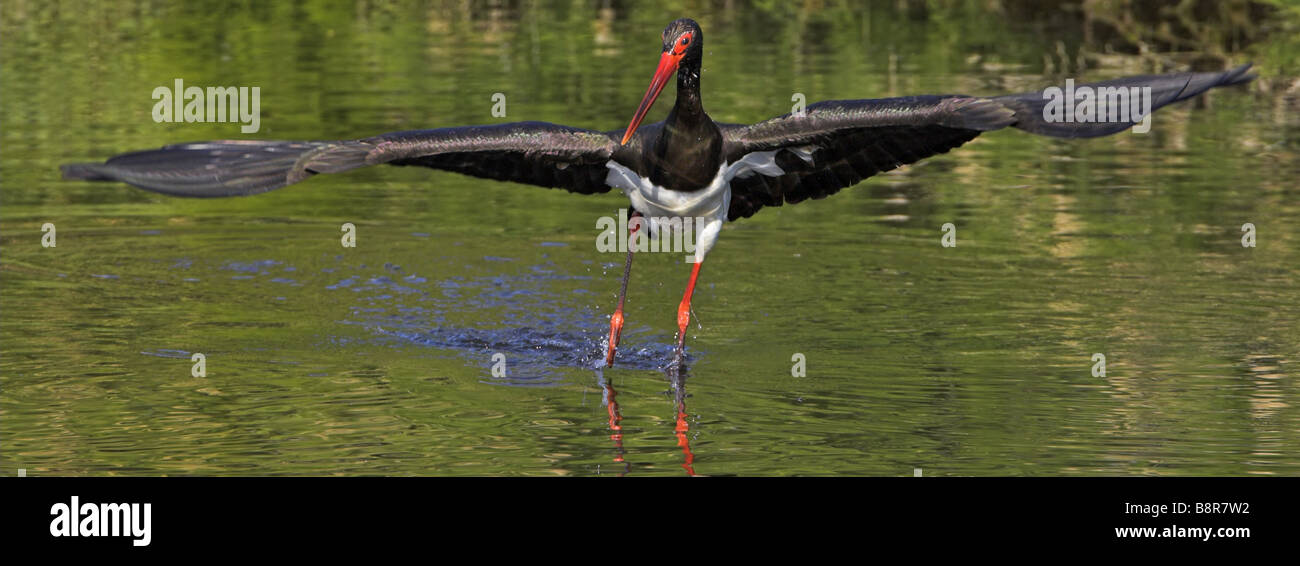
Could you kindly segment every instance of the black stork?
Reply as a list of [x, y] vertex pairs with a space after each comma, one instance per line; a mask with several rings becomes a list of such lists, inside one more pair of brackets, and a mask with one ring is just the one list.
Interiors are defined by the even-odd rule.
[[[647, 223], [652, 235], [659, 229], [657, 219], [706, 219], [697, 235], [693, 269], [679, 308], [675, 365], [680, 367], [693, 292], [703, 260], [715, 243], [723, 223], [751, 216], [761, 208], [826, 197], [871, 176], [958, 147], [986, 131], [1012, 127], [1037, 134], [1065, 138], [1097, 137], [1123, 131], [1141, 120], [1137, 113], [1112, 114], [1129, 118], [1109, 121], [1063, 121], [1044, 114], [1050, 102], [1042, 91], [992, 97], [929, 95], [879, 99], [825, 101], [807, 106], [805, 110], [750, 125], [716, 123], [704, 111], [699, 93], [704, 37], [696, 21], [679, 18], [662, 31], [662, 55], [650, 84], [627, 129], [603, 132], [541, 122], [525, 122], [398, 132], [347, 141], [217, 141], [182, 144], [119, 155], [103, 163], [63, 165], [64, 179], [124, 182], [151, 191], [186, 197], [217, 197], [257, 194], [290, 185], [320, 173], [338, 173], [370, 165], [415, 165], [492, 179], [564, 189], [574, 193], [595, 194], [619, 188], [631, 202], [632, 214], [650, 221], [630, 223], [632, 231]], [[1219, 86], [1241, 84], [1254, 78], [1244, 66], [1222, 72], [1135, 76], [1075, 87], [1150, 89], [1148, 112]], [[624, 322], [623, 309], [633, 250], [629, 245], [618, 305], [611, 319], [606, 365], [612, 365]], [[664, 121], [640, 127], [642, 121], [672, 76], [677, 80], [676, 102]], [[1116, 100], [1098, 96], [1094, 102], [1097, 117], [1117, 108]]]

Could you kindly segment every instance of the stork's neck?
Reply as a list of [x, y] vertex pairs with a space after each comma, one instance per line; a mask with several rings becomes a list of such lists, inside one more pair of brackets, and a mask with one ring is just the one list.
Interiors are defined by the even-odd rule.
[[722, 136], [717, 126], [703, 110], [700, 95], [700, 61], [687, 59], [678, 68], [676, 101], [666, 120], [653, 149], [654, 158], [650, 178], [656, 184], [676, 191], [695, 191], [709, 185], [722, 163]]
[[698, 60], [687, 59], [681, 62], [676, 75], [677, 81], [676, 101], [670, 116], [675, 116], [681, 119], [697, 119], [701, 117], [707, 118], [702, 106], [700, 95], [700, 64]]

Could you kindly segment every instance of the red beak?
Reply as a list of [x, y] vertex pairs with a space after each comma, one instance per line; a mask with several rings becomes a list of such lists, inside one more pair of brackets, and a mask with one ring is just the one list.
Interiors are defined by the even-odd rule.
[[638, 127], [646, 114], [657, 98], [671, 77], [676, 73], [679, 64], [685, 53], [675, 54], [671, 51], [665, 51], [661, 57], [660, 62], [644, 97], [630, 123], [620, 145], [625, 145]]

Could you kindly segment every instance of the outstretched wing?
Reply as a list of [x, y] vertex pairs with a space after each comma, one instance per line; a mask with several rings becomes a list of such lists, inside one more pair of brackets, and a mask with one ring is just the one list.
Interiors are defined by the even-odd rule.
[[102, 163], [63, 165], [64, 179], [119, 181], [152, 191], [187, 197], [217, 197], [255, 194], [286, 186], [320, 173], [337, 173], [375, 164], [416, 165], [493, 179], [557, 188], [584, 194], [607, 192], [605, 165], [618, 143], [605, 133], [539, 122], [524, 122], [495, 125], [461, 127], [391, 133], [365, 139], [345, 141], [216, 141], [171, 145], [159, 149], [122, 154]]
[[[988, 98], [953, 95], [936, 95], [866, 100], [828, 101], [808, 106], [803, 116], [789, 114], [749, 126], [722, 125], [728, 162], [733, 163], [756, 152], [771, 152], [781, 175], [755, 175], [733, 179], [729, 220], [752, 216], [759, 208], [825, 197], [873, 175], [954, 149], [984, 132], [1010, 126], [1038, 134], [1059, 137], [1092, 137], [1111, 134], [1130, 128], [1139, 118], [1119, 122], [1087, 123], [1050, 120], [1043, 115], [1048, 101], [1041, 91]], [[1200, 94], [1210, 88], [1246, 82], [1255, 77], [1246, 74], [1249, 64], [1221, 73], [1186, 73], [1133, 77], [1084, 85], [1097, 92], [1104, 87], [1148, 87], [1151, 94], [1150, 110]], [[1108, 99], [1096, 99], [1096, 115], [1109, 115]]]
[[[1230, 70], [1205, 73], [1182, 73], [1136, 76], [1080, 85], [1090, 87], [1090, 91], [1097, 94], [1094, 103], [1096, 116], [1119, 116], [1132, 114], [1111, 106], [1120, 103], [1133, 102], [1131, 98], [1113, 98], [1105, 94], [1112, 89], [1149, 89], [1151, 99], [1149, 111], [1196, 96], [1212, 88], [1247, 83], [1257, 76], [1247, 73], [1252, 64], [1245, 64]], [[1067, 138], [1082, 138], [1102, 136], [1122, 132], [1141, 120], [1139, 116], [1126, 121], [1091, 122], [1047, 120], [1044, 111], [1050, 99], [1041, 91], [999, 96], [991, 99], [1016, 113], [1016, 122], [1013, 127], [1036, 134]]]
[[749, 126], [726, 126], [723, 130], [728, 162], [735, 162], [754, 152], [775, 151], [773, 158], [783, 174], [776, 176], [757, 174], [732, 180], [729, 219], [748, 217], [764, 206], [779, 206], [784, 203], [797, 203], [810, 198], [823, 198], [873, 175], [952, 149], [976, 137], [981, 131], [1002, 128], [1014, 122], [1011, 110], [989, 100], [958, 96], [915, 96], [902, 98], [821, 102], [807, 107], [803, 116], [789, 114]]

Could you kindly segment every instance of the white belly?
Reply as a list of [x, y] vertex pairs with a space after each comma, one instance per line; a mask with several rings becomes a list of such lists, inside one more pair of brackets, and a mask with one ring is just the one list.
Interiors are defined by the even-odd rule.
[[[755, 173], [776, 177], [785, 173], [774, 162], [775, 151], [752, 152], [733, 164], [723, 163], [708, 186], [696, 191], [676, 191], [655, 185], [623, 165], [611, 160], [605, 166], [610, 170], [605, 181], [610, 186], [622, 190], [629, 199], [633, 208], [649, 218], [651, 234], [656, 235], [659, 229], [657, 218], [703, 219], [703, 227], [696, 236], [695, 262], [701, 262], [714, 245], [723, 224], [727, 219], [731, 195], [730, 181], [734, 178], [746, 178]], [[796, 154], [811, 162], [811, 152], [796, 150]]]

